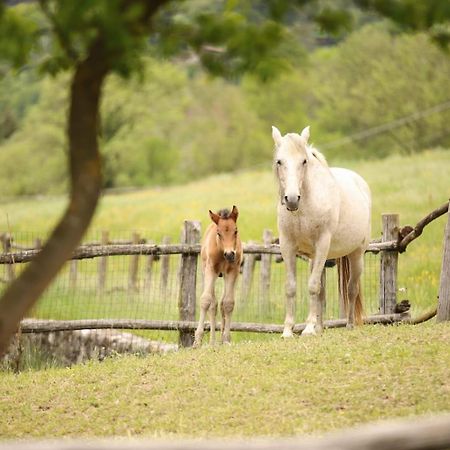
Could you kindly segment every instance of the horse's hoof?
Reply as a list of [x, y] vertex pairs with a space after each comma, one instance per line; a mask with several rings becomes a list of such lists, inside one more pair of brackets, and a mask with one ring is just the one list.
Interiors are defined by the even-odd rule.
[[311, 324], [308, 324], [301, 334], [303, 336], [314, 336], [318, 334], [318, 332], [316, 329], [315, 325]]
[[355, 324], [351, 324], [347, 323], [346, 328], [349, 330], [353, 330], [355, 328], [354, 325]]
[[292, 331], [293, 330], [284, 330], [282, 336], [283, 339], [290, 339], [294, 337], [294, 335]]
[[191, 346], [194, 348], [200, 348], [201, 346], [201, 342], [194, 341], [193, 345]]

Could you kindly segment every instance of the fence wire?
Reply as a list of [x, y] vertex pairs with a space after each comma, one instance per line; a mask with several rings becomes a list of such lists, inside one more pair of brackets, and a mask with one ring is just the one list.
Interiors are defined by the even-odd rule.
[[[180, 289], [179, 276], [181, 255], [141, 256], [114, 256], [68, 261], [52, 284], [30, 312], [28, 317], [43, 320], [116, 319], [177, 320], [179, 316], [178, 302]], [[285, 281], [285, 268], [283, 263], [277, 263], [275, 255], [263, 255], [271, 260], [269, 279], [262, 277], [261, 261], [255, 261], [253, 271], [244, 284], [242, 275], [238, 279], [235, 292], [235, 307], [232, 322], [282, 323], [284, 319], [285, 305], [284, 285]], [[362, 280], [365, 314], [378, 313], [379, 283], [379, 256], [366, 253], [364, 274]], [[307, 282], [310, 269], [305, 261], [297, 259], [297, 275], [298, 283], [296, 309], [296, 322], [304, 322], [308, 312], [308, 297]], [[326, 308], [325, 319], [339, 318], [339, 308], [337, 268], [327, 268]], [[132, 333], [154, 340], [176, 343], [178, 339], [177, 331], [133, 331]], [[21, 233], [14, 236], [12, 250], [23, 248], [32, 248], [41, 241], [35, 233]], [[5, 264], [0, 267], [0, 277], [3, 290], [10, 278], [19, 274], [26, 264], [16, 264], [12, 267]], [[199, 260], [197, 271], [197, 319], [199, 312], [199, 299], [202, 288], [202, 274]], [[233, 333], [233, 340], [257, 339], [262, 337], [249, 333]], [[131, 242], [133, 238], [130, 233], [108, 237], [113, 241]], [[218, 278], [216, 285], [216, 298], [220, 301], [223, 290], [223, 278]], [[146, 242], [167, 243], [167, 239], [160, 236], [156, 239], [146, 239]], [[100, 233], [93, 235], [100, 244], [101, 237]]]

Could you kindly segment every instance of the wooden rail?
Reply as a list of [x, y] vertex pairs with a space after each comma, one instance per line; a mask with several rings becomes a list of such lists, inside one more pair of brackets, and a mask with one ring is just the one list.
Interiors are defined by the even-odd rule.
[[[181, 320], [165, 321], [161, 320], [127, 319], [104, 319], [82, 320], [46, 320], [24, 319], [21, 323], [21, 333], [31, 333], [65, 331], [69, 331], [87, 329], [122, 329], [145, 330], [181, 331], [186, 334], [195, 330], [198, 325], [196, 321], [185, 321]], [[283, 329], [283, 325], [273, 324], [251, 323], [231, 323], [231, 331], [265, 333], [282, 333]], [[364, 319], [364, 324], [390, 324], [410, 319], [408, 313], [397, 314], [377, 315], [369, 316]], [[346, 319], [336, 319], [324, 321], [325, 328], [341, 328], [346, 326]], [[306, 323], [295, 324], [293, 331], [298, 334], [302, 332], [306, 326]], [[209, 323], [205, 323], [205, 330], [209, 330]], [[220, 323], [217, 323], [216, 329], [220, 331]]]
[[279, 450], [369, 450], [379, 449], [400, 450], [445, 450], [450, 448], [450, 414], [445, 414], [440, 416], [422, 418], [418, 417], [394, 421], [377, 422], [351, 429], [343, 430], [317, 438], [311, 437], [301, 437], [274, 439], [270, 438], [219, 440], [194, 439], [190, 440], [132, 439], [125, 440], [119, 439], [83, 440], [75, 439], [53, 440], [32, 440], [8, 441], [0, 443], [0, 450], [157, 450]]
[[[153, 255], [159, 256], [164, 255], [182, 254], [187, 255], [196, 255], [200, 253], [201, 244], [170, 244], [166, 245], [156, 244], [114, 244], [112, 245], [79, 246], [73, 253], [71, 259], [73, 260], [112, 256]], [[10, 264], [25, 263], [30, 261], [39, 253], [40, 249], [30, 249], [17, 252], [3, 253], [0, 254], [0, 264]], [[264, 254], [281, 255], [280, 248], [278, 244], [263, 245], [259, 244], [244, 244], [243, 249], [244, 253], [251, 254]], [[381, 251], [396, 251], [397, 245], [397, 241], [392, 240], [387, 242], [381, 242], [375, 241], [370, 243], [366, 252], [377, 253]]]

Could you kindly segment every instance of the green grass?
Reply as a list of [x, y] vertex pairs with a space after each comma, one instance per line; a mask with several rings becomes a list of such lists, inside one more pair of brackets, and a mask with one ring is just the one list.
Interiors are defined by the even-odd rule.
[[350, 332], [346, 330], [327, 330], [320, 338], [299, 338], [285, 342], [275, 335], [265, 342], [254, 342], [183, 351], [162, 356], [134, 357], [119, 357], [65, 369], [50, 369], [42, 371], [29, 371], [18, 374], [0, 373], [0, 388], [2, 395], [0, 406], [0, 434], [2, 438], [51, 437], [147, 436], [154, 437], [194, 437], [283, 436], [317, 434], [375, 420], [450, 411], [450, 324], [429, 323], [418, 326], [365, 326]]

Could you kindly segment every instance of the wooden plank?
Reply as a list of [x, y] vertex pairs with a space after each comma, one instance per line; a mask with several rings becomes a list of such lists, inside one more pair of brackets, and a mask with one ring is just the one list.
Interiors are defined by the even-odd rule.
[[[260, 297], [259, 306], [261, 315], [269, 312], [270, 298], [270, 289], [271, 267], [272, 258], [271, 254], [261, 254], [260, 273]], [[272, 241], [273, 237], [272, 231], [266, 228], [263, 232], [263, 245], [270, 245]]]
[[[98, 262], [98, 288], [100, 292], [103, 292], [105, 287], [106, 282], [107, 270], [107, 262], [108, 258], [106, 257], [101, 257]], [[101, 244], [106, 246], [109, 242], [109, 232], [105, 230], [101, 232]]]
[[[245, 253], [245, 249], [244, 251], [245, 255], [243, 264], [241, 282], [241, 303], [246, 303], [250, 294], [252, 286], [254, 270], [256, 261], [256, 253]], [[254, 244], [251, 240], [247, 246], [250, 247], [254, 245]]]
[[[397, 299], [397, 280], [398, 258], [398, 253], [390, 251], [382, 251], [380, 259], [380, 313], [385, 314], [393, 313], [394, 312]], [[395, 240], [398, 238], [399, 224], [399, 214], [382, 214], [382, 242]]]
[[[183, 254], [181, 263], [180, 272], [179, 310], [179, 317], [180, 321], [195, 321], [196, 293], [197, 263], [198, 255]], [[197, 244], [200, 240], [200, 223], [195, 221], [184, 221], [184, 231], [183, 235], [185, 244]], [[191, 328], [193, 329], [180, 331], [179, 338], [180, 345], [183, 347], [192, 347], [194, 340], [194, 332], [195, 327]]]
[[[182, 254], [199, 254], [201, 248], [200, 244], [195, 244], [191, 245], [185, 244], [160, 245], [154, 244], [141, 244], [133, 245], [112, 244], [105, 246], [98, 245], [90, 246], [79, 246], [73, 253], [70, 259], [74, 260], [79, 259], [87, 259], [106, 256], [141, 255], [153, 255], [157, 256], [161, 255]], [[32, 249], [8, 254], [0, 253], [0, 264], [6, 264], [25, 263], [30, 261], [41, 251], [37, 249]], [[243, 250], [245, 254], [263, 254], [282, 255], [278, 244], [264, 245], [251, 243], [243, 245]], [[376, 242], [369, 245], [368, 252], [377, 253], [381, 251], [395, 251], [397, 243], [397, 241], [390, 241], [388, 242]]]
[[170, 439], [166, 440], [156, 439], [125, 439], [78, 440], [74, 439], [46, 440], [31, 440], [5, 441], [0, 443], [0, 450], [155, 450], [279, 450], [371, 450], [378, 449], [401, 450], [445, 450], [450, 448], [450, 413], [428, 417], [415, 417], [398, 420], [378, 421], [353, 428], [327, 434], [320, 437], [306, 436], [282, 438], [277, 439], [264, 437], [259, 437], [251, 439], [184, 439], [180, 440]]
[[[61, 331], [88, 329], [134, 329], [172, 331], [177, 331], [181, 330], [189, 333], [193, 332], [197, 327], [197, 322], [193, 320], [166, 321], [162, 320], [128, 319], [92, 319], [70, 320], [47, 320], [25, 319], [21, 321], [21, 333], [31, 333]], [[283, 330], [283, 324], [241, 323], [231, 322], [231, 331], [263, 333], [277, 333], [281, 334]], [[409, 323], [409, 316], [406, 312], [401, 314], [375, 315], [364, 318], [364, 323], [368, 325], [375, 324], [390, 324], [398, 322], [404, 322]], [[324, 328], [341, 328], [346, 326], [346, 319], [324, 320]], [[294, 325], [293, 331], [298, 334], [302, 332], [306, 326], [306, 322]], [[210, 326], [209, 322], [205, 322], [205, 330], [209, 330]], [[216, 323], [216, 329], [220, 331], [220, 323]]]
[[[145, 272], [144, 283], [144, 287], [145, 291], [150, 292], [151, 288], [153, 271], [153, 267], [155, 260], [155, 255], [149, 255], [146, 257]], [[152, 244], [152, 241], [148, 243]]]
[[12, 237], [9, 233], [5, 233], [0, 236], [2, 241], [3, 251], [5, 256], [11, 256], [11, 263], [6, 268], [6, 281], [9, 282], [13, 281], [15, 278], [15, 264], [16, 262], [13, 253], [11, 253], [12, 241]]
[[[160, 275], [160, 294], [162, 298], [165, 298], [167, 294], [167, 290], [169, 277], [170, 263], [170, 255], [163, 255], [160, 259], [161, 264]], [[162, 240], [162, 246], [168, 246], [171, 240], [169, 236], [164, 236]]]
[[437, 314], [436, 322], [450, 321], [450, 212], [447, 213], [447, 222], [444, 234], [443, 253], [441, 272], [440, 278], [439, 295]]
[[70, 261], [69, 274], [69, 285], [70, 289], [74, 289], [76, 287], [77, 279], [77, 270], [78, 260], [72, 260]]
[[[129, 291], [133, 292], [137, 292], [139, 290], [138, 283], [139, 256], [139, 254], [134, 254], [130, 256], [129, 277], [128, 287]], [[132, 240], [134, 245], [138, 245], [140, 238], [138, 232], [133, 232], [132, 236]]]

